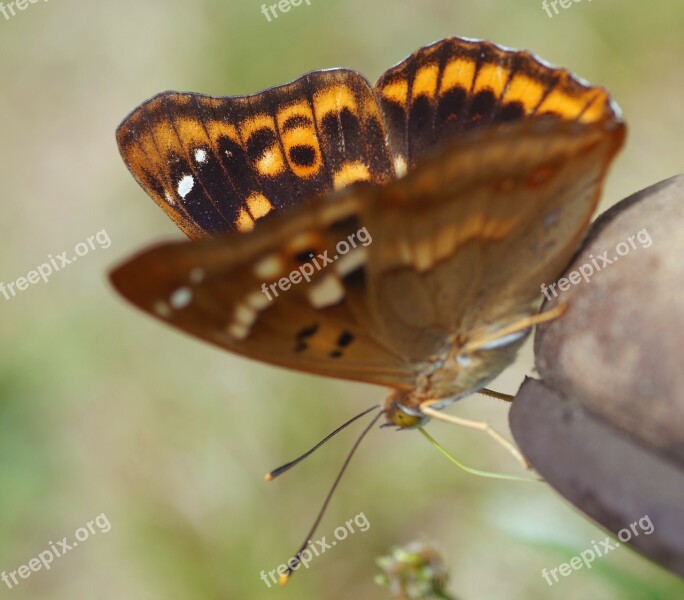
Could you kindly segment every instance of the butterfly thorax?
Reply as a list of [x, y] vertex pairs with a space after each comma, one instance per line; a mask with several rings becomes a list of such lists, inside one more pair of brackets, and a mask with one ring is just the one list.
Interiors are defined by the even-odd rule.
[[432, 409], [441, 409], [460, 399], [470, 395], [481, 389], [491, 381], [513, 361], [520, 346], [524, 342], [526, 331], [502, 344], [474, 351], [468, 351], [466, 343], [451, 344], [442, 356], [438, 356], [425, 370], [418, 375], [415, 389], [394, 391], [385, 399], [384, 408], [388, 422], [402, 428], [409, 428], [423, 425], [429, 419], [421, 412], [421, 405], [429, 403]]

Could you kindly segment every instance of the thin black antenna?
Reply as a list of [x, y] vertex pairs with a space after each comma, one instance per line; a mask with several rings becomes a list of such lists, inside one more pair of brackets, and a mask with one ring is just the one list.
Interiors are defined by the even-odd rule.
[[379, 403], [353, 417], [336, 429], [308, 451], [296, 459], [266, 474], [264, 478], [269, 481], [282, 474], [306, 458], [328, 441], [333, 437], [355, 421], [372, 411], [380, 407]]
[[[317, 529], [324, 515], [330, 501], [345, 471], [357, 449], [367, 434], [384, 413], [384, 411], [380, 411], [366, 427], [357, 439], [347, 456], [335, 480], [328, 493], [315, 521], [314, 522], [303, 543], [293, 557], [288, 563], [288, 567], [286, 573], [280, 577], [279, 582], [282, 585], [286, 584], [293, 572], [293, 568], [300, 563], [299, 557], [301, 553], [311, 541], [311, 538]], [[379, 407], [378, 405], [357, 416], [355, 419]]]

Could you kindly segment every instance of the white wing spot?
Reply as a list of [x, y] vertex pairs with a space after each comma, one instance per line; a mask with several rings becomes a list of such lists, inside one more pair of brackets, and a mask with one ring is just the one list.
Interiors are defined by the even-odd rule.
[[207, 155], [206, 151], [202, 148], [198, 148], [195, 152], [194, 157], [195, 157], [195, 161], [199, 164], [203, 164], [207, 162]]
[[247, 303], [253, 308], [260, 311], [264, 309], [269, 305], [270, 301], [265, 294], [260, 291], [256, 291], [251, 293], [246, 299]]
[[428, 241], [420, 242], [415, 249], [413, 262], [416, 268], [420, 272], [424, 272], [431, 268], [434, 264], [432, 243]]
[[169, 205], [174, 206], [175, 206], [176, 202], [168, 191], [166, 191], [165, 194], [165, 198]]
[[178, 310], [182, 309], [189, 305], [192, 299], [192, 292], [190, 288], [186, 287], [180, 287], [174, 291], [171, 295], [169, 299], [169, 303], [173, 309]]
[[264, 279], [270, 279], [275, 277], [282, 273], [284, 267], [282, 259], [274, 254], [267, 256], [258, 262], [254, 268], [254, 272], [257, 277]]
[[236, 308], [234, 313], [233, 320], [233, 325], [240, 324], [245, 326], [249, 328], [256, 321], [257, 317], [257, 312], [250, 307], [244, 304], [239, 304]]
[[397, 178], [403, 177], [407, 171], [407, 164], [405, 158], [401, 156], [397, 156], [394, 161], [395, 171]]
[[178, 184], [177, 190], [179, 195], [183, 198], [193, 189], [194, 185], [194, 179], [191, 175], [186, 175], [181, 178]]
[[227, 330], [230, 336], [236, 339], [241, 340], [246, 338], [249, 334], [250, 328], [240, 323], [236, 323], [229, 326]]
[[311, 304], [315, 308], [322, 308], [333, 305], [339, 302], [344, 298], [345, 292], [344, 288], [337, 277], [331, 275], [327, 275], [316, 285], [311, 287], [307, 295]]
[[338, 274], [343, 277], [354, 271], [363, 265], [364, 265], [367, 259], [367, 250], [364, 248], [357, 248], [348, 254], [341, 257], [338, 262], [335, 263], [335, 269]]

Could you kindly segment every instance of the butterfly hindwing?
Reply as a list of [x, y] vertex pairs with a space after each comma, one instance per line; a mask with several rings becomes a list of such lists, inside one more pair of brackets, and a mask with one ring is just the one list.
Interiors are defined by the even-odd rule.
[[387, 144], [383, 120], [372, 89], [364, 77], [351, 70], [334, 69], [309, 73], [289, 84], [272, 88], [253, 96], [216, 98], [197, 94], [165, 92], [147, 101], [130, 114], [117, 129], [117, 138], [121, 154], [139, 184], [190, 238], [198, 238], [227, 231], [250, 231], [258, 219], [357, 181], [386, 182], [395, 175]]
[[372, 238], [363, 229], [358, 218], [358, 206], [365, 201], [372, 201], [373, 187], [358, 186], [343, 192], [335, 201], [315, 200], [308, 205], [293, 207], [288, 213], [263, 223], [249, 235], [232, 234], [214, 239], [166, 244], [143, 252], [113, 272], [110, 277], [118, 291], [141, 309], [186, 332], [234, 352], [269, 363], [325, 375], [405, 388], [411, 382], [413, 369], [392, 349], [374, 337], [375, 317], [369, 313], [365, 269]]
[[505, 49], [493, 43], [455, 38], [448, 38], [420, 49], [382, 75], [375, 87], [387, 124], [390, 145], [397, 161], [412, 167], [436, 145], [473, 128], [509, 122], [533, 116], [552, 114], [564, 120], [591, 122], [607, 118], [614, 112], [607, 90], [581, 83], [566, 70], [549, 66], [528, 52]]

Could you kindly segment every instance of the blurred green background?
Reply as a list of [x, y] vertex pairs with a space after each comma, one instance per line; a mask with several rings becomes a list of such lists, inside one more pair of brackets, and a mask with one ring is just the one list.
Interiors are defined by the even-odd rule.
[[[285, 562], [300, 542], [360, 427], [352, 428], [285, 477], [267, 485], [262, 474], [304, 450], [351, 415], [384, 398], [383, 389], [287, 372], [223, 353], [150, 320], [114, 295], [105, 273], [115, 263], [148, 243], [183, 236], [132, 180], [117, 153], [113, 129], [140, 102], [166, 88], [220, 95], [247, 94], [289, 80], [308, 70], [337, 66], [355, 67], [374, 82], [382, 71], [424, 44], [451, 35], [486, 38], [508, 46], [526, 48], [612, 90], [630, 126], [628, 142], [609, 179], [602, 207], [663, 178], [682, 172], [684, 66], [684, 4], [679, 0], [584, 0], [549, 19], [538, 0], [312, 0], [269, 23], [260, 12], [260, 0], [161, 0], [104, 2], [57, 0], [32, 4], [9, 20], [0, 15], [0, 199], [0, 281], [9, 282], [105, 228], [112, 242], [10, 300], [0, 299], [0, 571], [11, 571], [104, 512], [112, 525], [11, 590], [0, 582], [0, 597], [19, 599], [116, 599], [389, 598], [373, 581], [376, 557], [414, 538], [436, 540], [452, 574], [451, 591], [465, 600], [560, 598], [665, 599], [684, 597], [682, 582], [624, 547], [549, 589], [540, 570], [555, 567], [605, 536], [546, 486], [479, 479], [458, 472], [415, 432], [373, 432], [353, 463], [319, 531], [330, 538], [334, 529], [362, 510], [372, 525], [326, 552], [284, 589], [267, 589], [258, 574]], [[515, 462], [480, 434], [433, 423], [429, 430], [465, 463], [489, 469], [518, 473]], [[505, 431], [507, 408], [478, 395], [451, 409], [461, 415], [486, 419]], [[532, 365], [529, 349], [492, 387], [512, 394]]]

